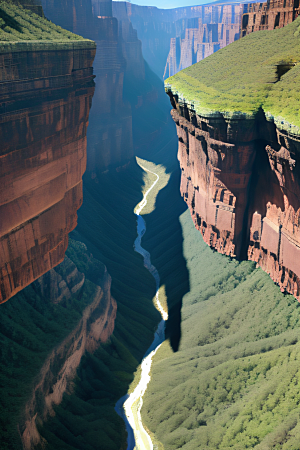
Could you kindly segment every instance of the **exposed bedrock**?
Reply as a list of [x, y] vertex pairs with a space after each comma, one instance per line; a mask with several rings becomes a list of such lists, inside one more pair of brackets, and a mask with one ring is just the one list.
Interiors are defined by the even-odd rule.
[[[31, 398], [26, 404], [24, 417], [19, 426], [24, 450], [31, 450], [39, 444], [46, 444], [40, 435], [38, 429], [49, 415], [54, 415], [54, 406], [60, 404], [65, 393], [72, 388], [72, 383], [85, 351], [92, 353], [98, 349], [101, 343], [105, 343], [113, 333], [117, 309], [116, 301], [111, 297], [111, 278], [106, 270], [96, 289], [94, 295], [89, 306], [83, 311], [82, 318], [75, 329], [55, 348], [47, 358], [35, 382]], [[76, 265], [68, 257], [57, 269], [53, 269], [35, 282], [35, 289], [44, 297], [54, 302], [68, 300], [81, 289], [85, 281], [85, 276], [77, 270]]]
[[179, 141], [178, 157], [182, 171], [181, 182], [181, 193], [189, 207], [196, 227], [202, 234], [206, 243], [219, 252], [243, 260], [248, 259], [254, 261], [269, 274], [282, 290], [290, 293], [300, 300], [300, 145], [299, 138], [290, 136], [278, 130], [273, 123], [267, 121], [262, 111], [252, 120], [240, 119], [208, 118], [200, 117], [186, 106], [177, 102], [177, 98], [169, 93], [173, 107], [172, 115], [176, 124]]
[[91, 42], [77, 42], [69, 44], [58, 44], [44, 43], [37, 52], [24, 46], [24, 51], [15, 51], [12, 47], [2, 51], [0, 58], [0, 92], [0, 139], [1, 143], [0, 164], [0, 303], [7, 300], [44, 273], [63, 261], [68, 243], [68, 234], [77, 225], [77, 211], [82, 203], [82, 177], [86, 167], [86, 137], [89, 113], [94, 89], [92, 64], [95, 54], [95, 44]]
[[240, 26], [243, 4], [218, 4], [194, 6], [169, 9], [160, 9], [155, 7], [135, 5], [127, 2], [113, 2], [113, 12], [119, 21], [130, 20], [137, 32], [139, 38], [142, 42], [144, 56], [153, 71], [161, 78], [166, 78], [189, 66], [194, 63], [199, 61], [239, 38]]

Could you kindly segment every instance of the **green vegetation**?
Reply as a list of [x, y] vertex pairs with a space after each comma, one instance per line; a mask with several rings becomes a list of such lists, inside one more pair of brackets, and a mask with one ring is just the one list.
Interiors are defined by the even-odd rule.
[[267, 274], [250, 262], [241, 263], [212, 251], [203, 241], [201, 234], [196, 229], [187, 210], [181, 217], [184, 240], [184, 252], [190, 276], [190, 292], [183, 297], [182, 320], [182, 337], [179, 351], [174, 354], [166, 341], [155, 356], [151, 382], [145, 395], [142, 413], [146, 425], [166, 449], [202, 450], [225, 449], [243, 450], [247, 448], [261, 450], [274, 449], [278, 450], [299, 449], [300, 428], [299, 424], [300, 378], [299, 362], [300, 354], [299, 329], [300, 325], [299, 304], [292, 296], [283, 295]]
[[253, 33], [235, 42], [196, 64], [180, 72], [166, 80], [166, 89], [171, 89], [174, 94], [178, 94], [179, 98], [194, 106], [197, 113], [206, 116], [224, 115], [226, 117], [254, 117], [261, 107], [270, 119], [274, 118], [279, 127], [284, 128], [293, 133], [300, 133], [300, 93], [296, 86], [299, 82], [300, 58], [300, 17], [296, 21], [281, 29]]
[[[100, 176], [97, 184], [87, 175], [84, 181], [84, 203], [79, 212], [78, 227], [72, 234], [73, 238], [83, 241], [96, 258], [104, 262], [112, 279], [111, 291], [118, 304], [114, 335], [92, 355], [86, 355], [82, 360], [74, 386], [73, 392], [65, 396], [62, 404], [55, 408], [56, 416], [48, 420], [40, 429], [40, 433], [48, 441], [47, 450], [72, 450], [76, 449], [89, 450], [113, 450], [126, 449], [126, 433], [124, 423], [114, 410], [116, 402], [126, 394], [142, 356], [152, 341], [155, 328], [160, 317], [153, 305], [153, 299], [155, 292], [155, 283], [152, 277], [144, 267], [142, 257], [133, 250], [133, 243], [136, 237], [136, 218], [133, 211], [136, 204], [141, 200], [144, 182], [142, 170], [133, 159], [128, 169], [120, 172], [113, 170]], [[78, 265], [82, 264], [80, 255]]]
[[[142, 257], [133, 250], [133, 243], [136, 237], [136, 218], [133, 212], [136, 204], [140, 202], [147, 183], [147, 177], [133, 159], [126, 171], [117, 172], [113, 169], [99, 176], [96, 184], [87, 174], [84, 178], [84, 203], [79, 212], [78, 228], [72, 234], [73, 238], [83, 241], [96, 258], [104, 262], [112, 278], [112, 295], [117, 300], [118, 308], [113, 337], [92, 356], [87, 354], [79, 369], [73, 392], [65, 396], [62, 404], [56, 408], [56, 417], [49, 419], [39, 431], [48, 440], [48, 450], [100, 449], [111, 450], [126, 449], [126, 434], [124, 424], [114, 411], [116, 401], [132, 389], [138, 378], [138, 364], [152, 341], [155, 328], [161, 317], [152, 304], [156, 286], [154, 279], [144, 267]], [[167, 238], [165, 251], [170, 244], [174, 249], [173, 261], [182, 274], [179, 278], [179, 283], [187, 274], [182, 256], [182, 244], [181, 229], [178, 219], [178, 199], [180, 204], [180, 213], [185, 207], [184, 201], [180, 202], [178, 170], [177, 175], [171, 174], [169, 182], [156, 197], [156, 209], [144, 217], [148, 223], [150, 217], [154, 219], [155, 225], [148, 228], [143, 243], [151, 253], [162, 229], [161, 217], [166, 218], [172, 224], [170, 228], [172, 235]], [[165, 178], [178, 167], [176, 157], [177, 140], [172, 119], [169, 115], [169, 101], [164, 95], [161, 102], [145, 107], [149, 112], [158, 107], [163, 118], [163, 132], [160, 140], [156, 140], [151, 143], [151, 156], [147, 145], [140, 147], [140, 157], [163, 163], [160, 169]], [[139, 135], [145, 142], [145, 134], [158, 126], [154, 119], [148, 123], [147, 116], [141, 123], [142, 129], [135, 129], [134, 135], [135, 143], [139, 142]], [[162, 283], [169, 294], [176, 291], [177, 281], [167, 269], [164, 273]], [[160, 261], [154, 257], [160, 268], [168, 258], [168, 251]], [[180, 300], [180, 293], [167, 301], [175, 303]], [[116, 341], [123, 350], [122, 358], [115, 348]], [[168, 208], [161, 197], [161, 192], [168, 196]], [[148, 233], [153, 235], [154, 239], [146, 240]], [[134, 94], [133, 89], [131, 100], [135, 105]], [[133, 376], [137, 370], [136, 377], [132, 386]]]
[[101, 346], [93, 355], [87, 353], [83, 358], [75, 382], [75, 388], [72, 393], [65, 395], [62, 404], [55, 408], [56, 417], [50, 417], [40, 430], [41, 435], [48, 441], [47, 450], [71, 450], [75, 449], [90, 450], [98, 449], [117, 450], [126, 450], [126, 434], [123, 421], [114, 411], [114, 406], [118, 399], [123, 396], [132, 380], [132, 374], [138, 363], [119, 340], [113, 335], [108, 343]]
[[[22, 447], [18, 433], [18, 426], [23, 419], [22, 415], [26, 403], [32, 394], [33, 381], [38, 374], [46, 358], [52, 349], [57, 345], [74, 329], [81, 318], [83, 310], [92, 302], [95, 290], [94, 281], [103, 275], [103, 264], [88, 255], [85, 247], [71, 241], [69, 247], [68, 254], [76, 264], [80, 258], [80, 264], [85, 264], [87, 274], [91, 273], [91, 280], [86, 280], [82, 289], [70, 299], [54, 305], [50, 300], [50, 292], [41, 292], [38, 282], [35, 282], [1, 306], [0, 325], [0, 415], [0, 436], [1, 450], [17, 450]], [[56, 270], [64, 277], [64, 264]], [[97, 274], [94, 272], [97, 267]]]
[[66, 43], [79, 46], [83, 44], [88, 45], [95, 45], [94, 43], [72, 33], [54, 24], [48, 20], [21, 6], [5, 1], [0, 1], [0, 51], [3, 51], [8, 46], [11, 50], [36, 48], [37, 41], [47, 41], [48, 45], [52, 42], [52, 46], [61, 43]]

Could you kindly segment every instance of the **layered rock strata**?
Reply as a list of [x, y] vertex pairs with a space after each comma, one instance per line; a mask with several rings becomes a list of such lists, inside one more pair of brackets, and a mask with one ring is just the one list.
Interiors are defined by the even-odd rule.
[[205, 242], [218, 252], [244, 260], [248, 259], [256, 262], [280, 286], [281, 290], [293, 294], [300, 302], [300, 139], [276, 128], [275, 124], [267, 120], [262, 112], [252, 119], [239, 119], [209, 118], [198, 115], [192, 108], [179, 101], [177, 96], [169, 92], [173, 108], [172, 115], [176, 124], [179, 141], [178, 157], [182, 171], [181, 182], [181, 193], [189, 207], [196, 227], [202, 234]]
[[242, 23], [241, 36], [244, 36], [253, 32], [263, 30], [272, 30], [276, 28], [282, 28], [296, 19], [300, 13], [299, 0], [268, 0], [267, 2], [261, 3], [250, 3], [244, 6], [244, 10], [242, 18]]
[[238, 39], [240, 32], [240, 25], [243, 8], [243, 4], [216, 5], [212, 5], [202, 6], [198, 19], [190, 19], [184, 22], [182, 34], [171, 39], [170, 44], [170, 49], [165, 68], [164, 75], [165, 79], [175, 74], [179, 71], [193, 64], [198, 62], [222, 48]]
[[[129, 164], [137, 147], [141, 146], [141, 140], [135, 144], [133, 137], [133, 117], [144, 105], [157, 102], [158, 96], [157, 84], [153, 87], [153, 80], [146, 80], [146, 69], [142, 51], [141, 41], [137, 38], [137, 33], [126, 14], [115, 17], [110, 16], [116, 13], [112, 0], [96, 0], [84, 2], [61, 2], [57, 0], [42, 0], [46, 17], [70, 31], [79, 31], [77, 18], [80, 17], [80, 32], [85, 37], [91, 38], [97, 42], [97, 51], [94, 64], [94, 68], [96, 87], [88, 131], [88, 148], [87, 175], [92, 177], [96, 183], [101, 173], [111, 169], [120, 170]], [[150, 128], [149, 135], [143, 137], [142, 146], [149, 145], [155, 138]]]
[[1, 49], [0, 60], [0, 139], [1, 143], [0, 162], [0, 302], [4, 302], [44, 273], [63, 261], [68, 243], [68, 233], [77, 225], [77, 211], [82, 202], [82, 176], [86, 167], [86, 137], [89, 113], [94, 89], [92, 64], [95, 54], [95, 44], [87, 41], [69, 43], [54, 43], [48, 42], [32, 45], [28, 43], [7, 44]]
[[118, 20], [130, 20], [137, 32], [142, 42], [144, 57], [152, 69], [159, 77], [166, 78], [173, 75], [182, 69], [204, 58], [237, 39], [240, 35], [241, 19], [244, 8], [242, 4], [218, 4], [169, 9], [161, 9], [134, 5], [127, 2], [113, 2], [113, 11]]
[[[119, 167], [127, 163], [133, 156], [132, 123], [132, 114], [129, 102], [124, 99], [124, 77], [127, 67], [135, 66], [138, 70], [138, 75], [142, 70], [141, 61], [137, 61], [136, 54], [140, 44], [133, 32], [124, 26], [119, 28], [118, 20], [112, 16], [112, 0], [101, 1], [97, 0], [73, 3], [66, 1], [62, 3], [58, 1], [43, 0], [45, 15], [52, 21], [73, 32], [80, 32], [84, 37], [94, 39], [97, 44], [97, 51], [94, 63], [94, 72], [96, 76], [96, 88], [93, 105], [90, 116], [90, 124], [88, 132], [89, 151], [88, 158], [88, 171], [93, 178], [111, 166]], [[144, 63], [141, 54], [142, 66]]]

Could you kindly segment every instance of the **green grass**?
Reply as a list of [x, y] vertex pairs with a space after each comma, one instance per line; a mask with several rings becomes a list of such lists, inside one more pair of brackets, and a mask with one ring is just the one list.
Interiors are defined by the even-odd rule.
[[[86, 174], [84, 182], [84, 203], [78, 214], [78, 227], [72, 234], [74, 238], [84, 241], [95, 258], [104, 262], [112, 279], [111, 293], [117, 302], [117, 314], [114, 333], [109, 341], [98, 349], [93, 355], [87, 354], [82, 360], [75, 379], [73, 393], [65, 395], [61, 405], [55, 408], [56, 416], [48, 419], [40, 429], [40, 433], [48, 441], [47, 450], [61, 449], [66, 450], [80, 449], [85, 450], [126, 450], [126, 433], [124, 423], [113, 409], [118, 399], [125, 395], [132, 381], [140, 360], [152, 341], [155, 329], [160, 317], [153, 304], [153, 298], [155, 294], [155, 283], [153, 278], [143, 265], [142, 257], [133, 250], [133, 243], [136, 237], [136, 217], [133, 212], [136, 204], [141, 200], [144, 183], [143, 172], [133, 159], [126, 171], [120, 172], [112, 170], [98, 178], [97, 184]], [[86, 262], [78, 254], [78, 266], [84, 271]]]
[[[49, 419], [40, 430], [42, 435], [49, 443], [48, 450], [60, 449], [65, 450], [81, 449], [86, 450], [115, 450], [126, 449], [126, 434], [124, 424], [114, 411], [114, 406], [117, 400], [127, 393], [133, 380], [133, 376], [143, 355], [153, 339], [154, 330], [161, 317], [152, 304], [155, 291], [154, 279], [144, 267], [142, 257], [133, 250], [133, 243], [136, 237], [136, 219], [133, 208], [142, 200], [142, 195], [148, 183], [148, 179], [133, 158], [129, 167], [124, 171], [117, 172], [113, 169], [99, 176], [97, 182], [91, 180], [88, 174], [84, 177], [84, 203], [78, 214], [78, 227], [72, 234], [74, 238], [84, 241], [94, 256], [105, 263], [112, 278], [111, 291], [118, 305], [115, 329], [112, 339], [93, 355], [86, 355], [80, 366], [73, 393], [65, 396], [62, 404], [56, 408], [56, 417]], [[162, 190], [169, 198], [167, 209], [159, 192], [155, 197], [144, 217], [148, 225], [149, 217], [154, 218], [155, 227], [148, 227], [143, 242], [161, 268], [161, 261], [157, 259], [154, 246], [158, 243], [156, 239], [162, 227], [160, 221], [161, 215], [168, 218], [172, 225], [170, 229], [176, 254], [175, 261], [182, 273], [178, 285], [187, 274], [179, 265], [185, 261], [179, 258], [181, 246], [178, 217], [176, 225], [177, 208], [176, 204], [180, 197], [178, 186], [178, 176], [170, 175], [174, 168], [179, 172], [176, 156], [177, 141], [174, 123], [169, 115], [169, 101], [163, 93], [163, 87], [161, 82], [162, 100], [158, 105], [151, 105], [151, 111], [158, 107], [164, 119], [161, 139], [155, 141], [152, 146], [141, 146], [139, 157], [162, 163], [159, 169], [163, 176], [163, 182], [170, 180]], [[162, 283], [169, 295], [175, 291], [178, 279], [174, 280], [168, 270], [163, 274]], [[149, 129], [146, 120], [139, 133], [149, 132], [157, 126], [152, 122]], [[175, 304], [178, 298], [173, 296], [168, 301]], [[116, 343], [123, 349], [121, 353], [115, 350]], [[145, 240], [148, 233], [155, 239]], [[165, 250], [169, 245], [169, 239], [165, 244]], [[161, 259], [164, 264], [167, 254]], [[156, 207], [153, 212], [154, 200]]]
[[43, 44], [47, 43], [53, 46], [61, 44], [75, 45], [79, 46], [86, 45], [96, 46], [93, 42], [76, 35], [54, 24], [45, 18], [40, 16], [29, 10], [19, 5], [4, 1], [0, 1], [0, 51], [2, 52], [7, 48], [13, 51], [35, 49], [39, 49], [37, 41], [42, 41]]
[[291, 296], [283, 295], [265, 273], [250, 262], [241, 263], [212, 251], [203, 241], [201, 234], [195, 229], [188, 210], [181, 217], [184, 241], [184, 252], [190, 276], [190, 291], [183, 297], [182, 320], [182, 337], [179, 351], [174, 354], [166, 341], [154, 358], [151, 381], [145, 395], [142, 415], [146, 425], [167, 450], [182, 448], [184, 450], [247, 449], [299, 449], [300, 429], [299, 425], [300, 379], [299, 361], [300, 353], [299, 330], [300, 326], [299, 303]]
[[[165, 81], [166, 89], [171, 89], [174, 94], [178, 94], [181, 99], [194, 106], [197, 113], [206, 116], [222, 115], [226, 117], [253, 117], [261, 107], [268, 117], [276, 122], [281, 128], [285, 128], [294, 133], [299, 133], [300, 121], [300, 93], [296, 86], [299, 82], [300, 58], [300, 17], [285, 28], [269, 31], [262, 31], [251, 34], [233, 43], [198, 63], [178, 73]], [[278, 80], [277, 71], [277, 65], [291, 64], [292, 68]]]

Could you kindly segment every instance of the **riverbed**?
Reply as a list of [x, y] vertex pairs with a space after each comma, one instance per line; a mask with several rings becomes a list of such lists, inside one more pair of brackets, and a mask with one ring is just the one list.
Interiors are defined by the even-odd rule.
[[150, 436], [143, 425], [141, 414], [141, 410], [143, 403], [143, 397], [150, 379], [150, 374], [153, 357], [165, 338], [165, 322], [168, 318], [168, 314], [164, 309], [160, 301], [159, 295], [160, 279], [157, 269], [151, 264], [151, 254], [142, 247], [141, 241], [146, 231], [146, 224], [143, 218], [140, 214], [147, 204], [147, 200], [148, 196], [158, 182], [160, 178], [158, 174], [141, 165], [142, 169], [156, 177], [155, 180], [144, 194], [142, 201], [136, 207], [135, 211], [137, 218], [137, 237], [134, 243], [134, 247], [135, 251], [142, 255], [144, 259], [144, 265], [149, 271], [155, 279], [156, 287], [155, 305], [162, 317], [162, 321], [159, 324], [155, 333], [153, 342], [145, 354], [141, 364], [141, 376], [138, 384], [132, 393], [121, 398], [117, 403], [115, 409], [118, 414], [122, 417], [125, 422], [128, 435], [127, 444], [127, 450], [153, 450], [153, 444]]

